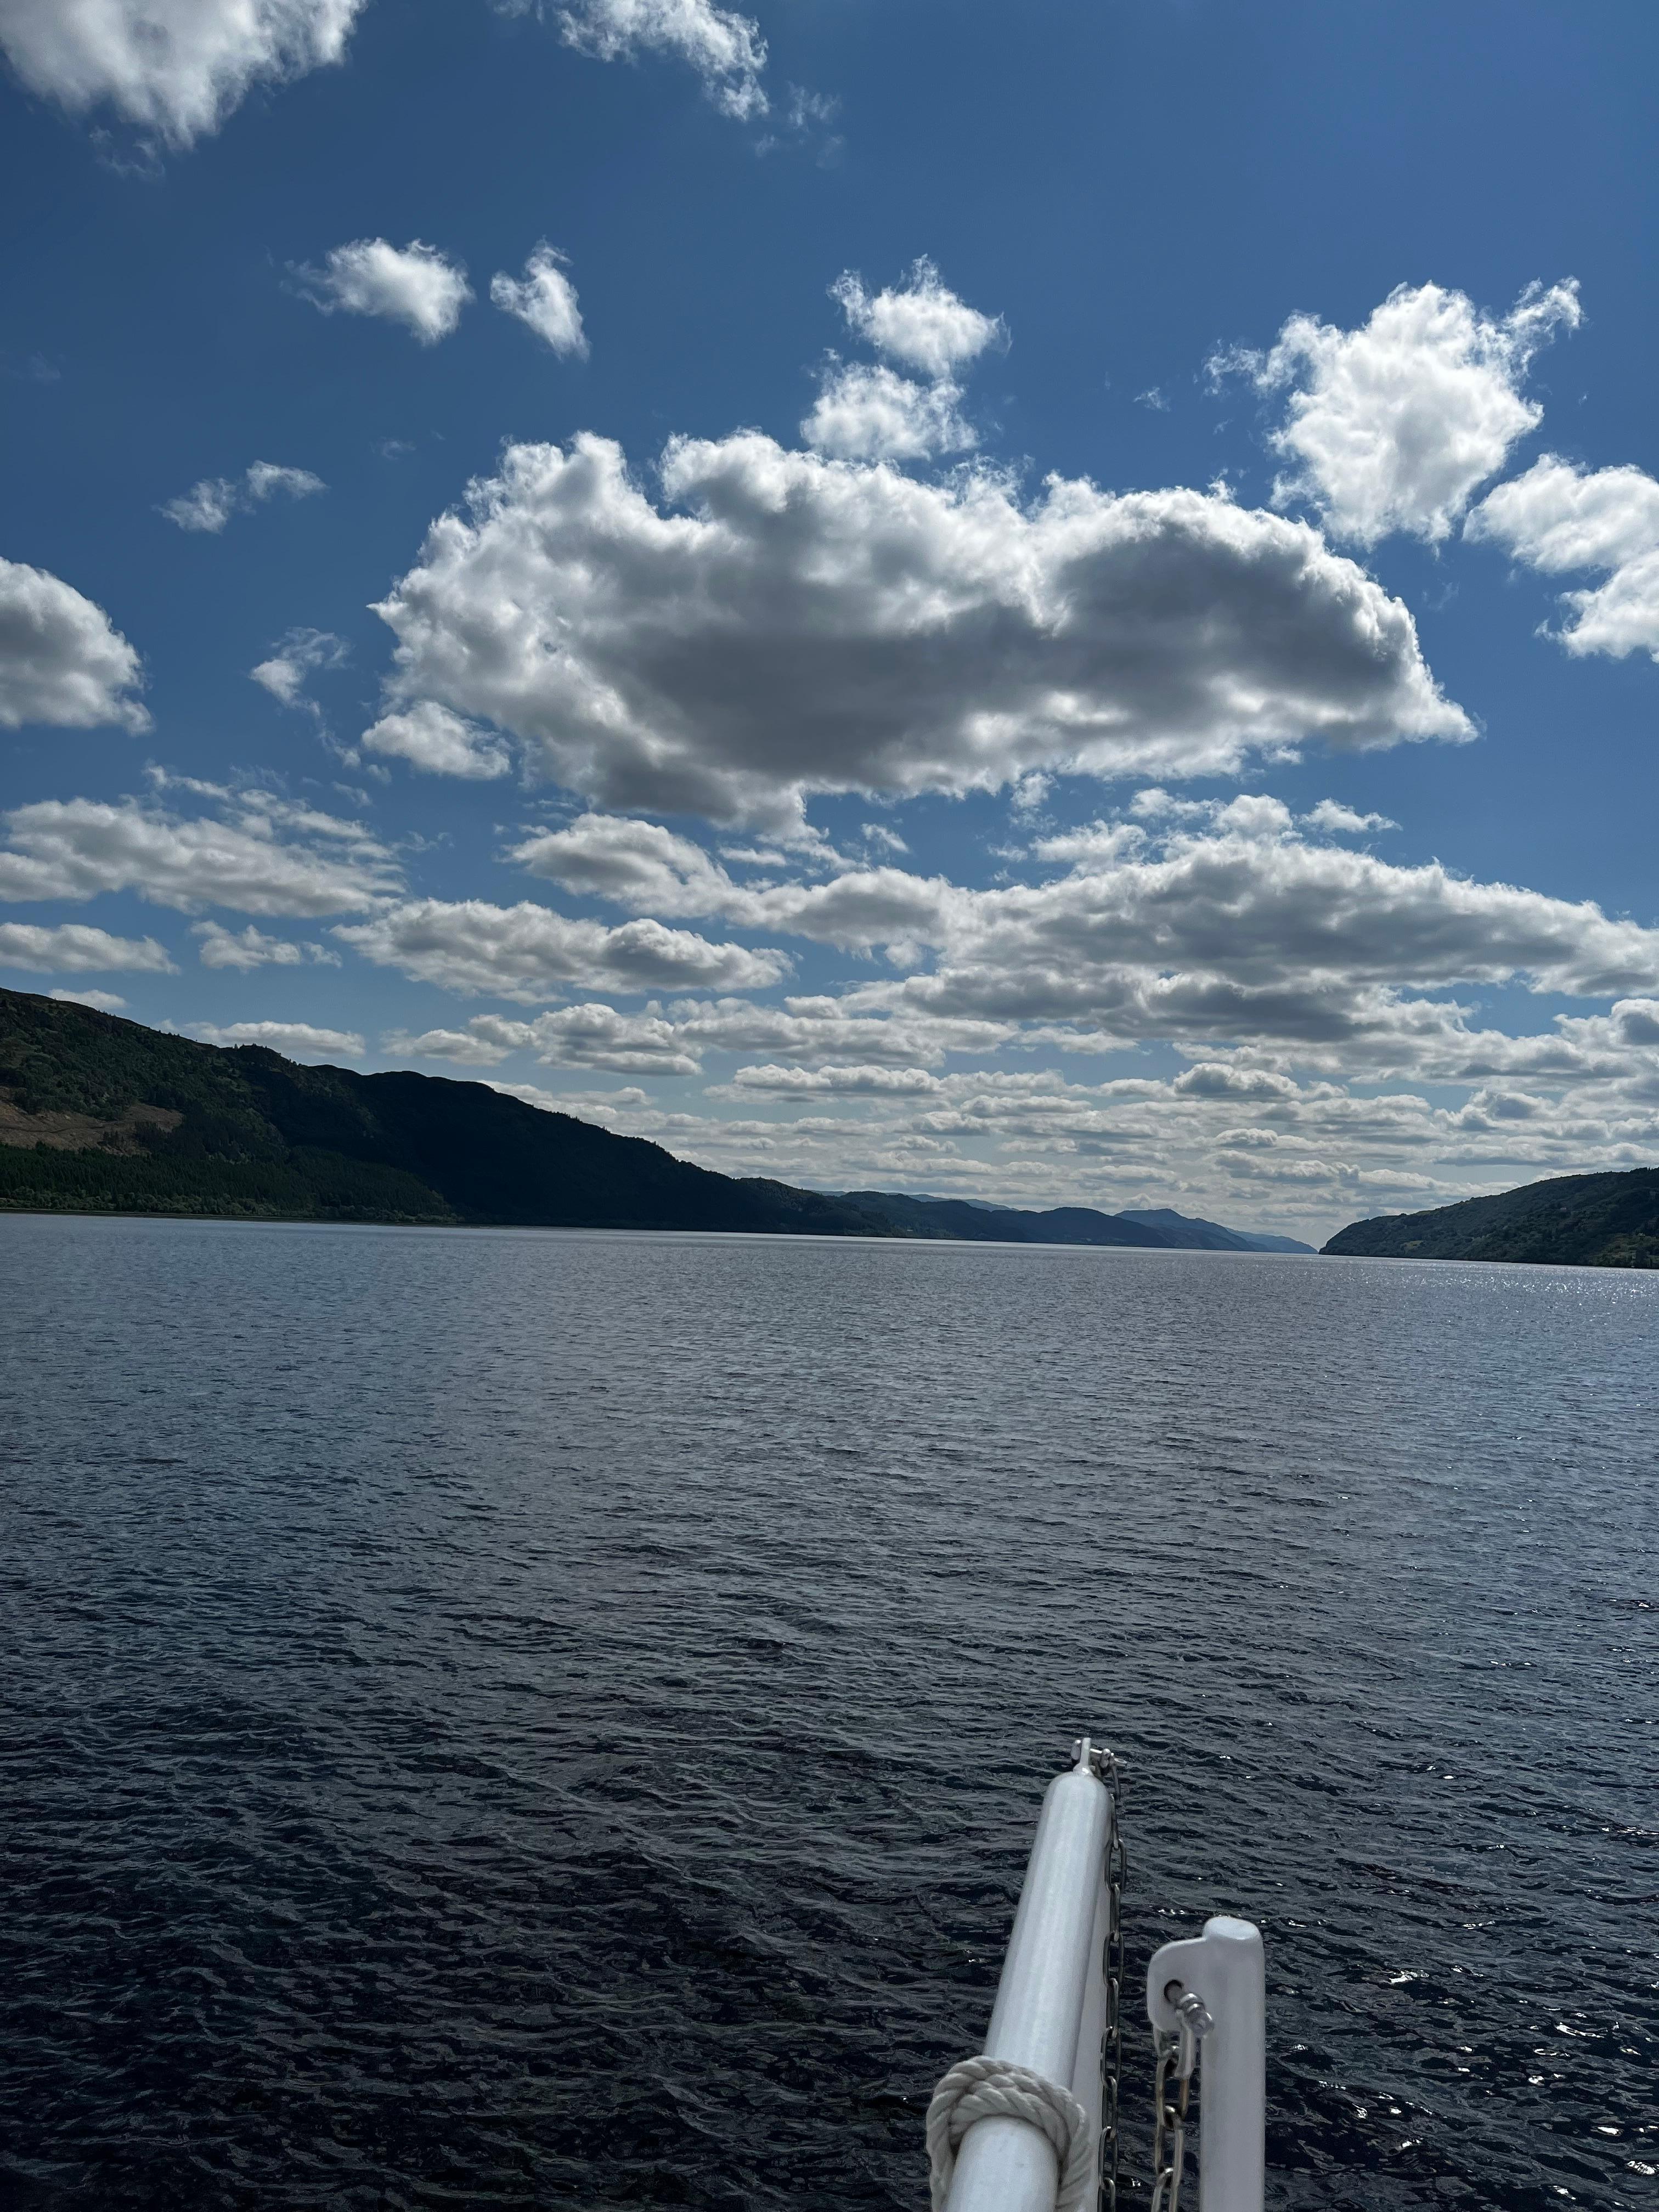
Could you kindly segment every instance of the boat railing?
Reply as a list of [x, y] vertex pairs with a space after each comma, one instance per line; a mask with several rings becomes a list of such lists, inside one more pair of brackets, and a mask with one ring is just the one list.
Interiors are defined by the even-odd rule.
[[[1116, 1892], [1118, 1767], [1110, 1756], [1084, 1738], [1073, 1765], [1048, 1786], [983, 2050], [946, 2073], [928, 2109], [933, 2212], [1115, 2212], [1118, 2163], [1121, 1953]], [[1163, 1945], [1148, 1966], [1146, 1998], [1158, 2057], [1152, 2212], [1178, 2212], [1183, 2177], [1188, 2094], [1197, 2076], [1200, 2119], [1198, 2212], [1262, 2212], [1265, 2093], [1265, 1978], [1261, 1934], [1250, 1922], [1217, 1915], [1198, 1936]]]

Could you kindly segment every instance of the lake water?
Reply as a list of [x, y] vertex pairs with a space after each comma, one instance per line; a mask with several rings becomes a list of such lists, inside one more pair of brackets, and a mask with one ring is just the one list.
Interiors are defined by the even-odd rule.
[[[558, 1233], [432, 1232], [0, 1218], [5, 1712], [0, 1919], [0, 2199], [9, 2207], [901, 2208], [927, 2203], [921, 2114], [937, 2075], [980, 2044], [1042, 1789], [1085, 1727], [1127, 1758], [1129, 1987], [1156, 1943], [1224, 1909], [1261, 1922], [1269, 1959], [1270, 2203], [1283, 2208], [1652, 2206], [1659, 2197], [1659, 1277], [1633, 1273], [1085, 1250]], [[1126, 2162], [1146, 2203], [1151, 2064], [1143, 2032], [1127, 2053]]]

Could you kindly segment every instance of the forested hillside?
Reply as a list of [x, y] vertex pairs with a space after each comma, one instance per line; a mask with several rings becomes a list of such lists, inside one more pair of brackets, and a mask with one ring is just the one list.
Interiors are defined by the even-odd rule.
[[678, 1160], [658, 1146], [532, 1107], [480, 1084], [404, 1073], [364, 1075], [336, 1067], [301, 1066], [262, 1047], [210, 1047], [74, 1005], [0, 989], [0, 1206], [282, 1218], [690, 1229], [888, 1236], [889, 1224], [842, 1200], [765, 1181], [737, 1181]]
[[1514, 1261], [1642, 1268], [1659, 1267], [1659, 1169], [1646, 1169], [1550, 1179], [1504, 1193], [1417, 1213], [1378, 1217], [1349, 1225], [1322, 1249], [1332, 1255]]

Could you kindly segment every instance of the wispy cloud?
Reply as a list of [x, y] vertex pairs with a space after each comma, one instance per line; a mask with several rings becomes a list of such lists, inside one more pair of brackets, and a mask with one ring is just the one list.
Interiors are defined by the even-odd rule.
[[315, 495], [328, 489], [321, 478], [310, 471], [256, 460], [238, 477], [202, 478], [187, 491], [161, 504], [158, 511], [185, 531], [216, 534], [222, 531], [234, 515], [252, 511], [278, 495], [298, 500]]
[[289, 630], [267, 659], [249, 671], [250, 678], [285, 707], [301, 709], [320, 720], [321, 709], [304, 694], [306, 679], [312, 672], [342, 666], [349, 656], [346, 642], [333, 633], [303, 627]]
[[585, 357], [589, 350], [574, 287], [565, 271], [568, 257], [543, 240], [528, 258], [521, 280], [498, 271], [491, 280], [489, 295], [492, 304], [526, 325], [557, 355]]
[[753, 120], [768, 114], [769, 103], [761, 80], [769, 58], [766, 45], [754, 20], [707, 0], [568, 0], [554, 9], [567, 45], [602, 60], [635, 60], [648, 52], [672, 55], [690, 65], [702, 80], [707, 95], [721, 112], [738, 120]]

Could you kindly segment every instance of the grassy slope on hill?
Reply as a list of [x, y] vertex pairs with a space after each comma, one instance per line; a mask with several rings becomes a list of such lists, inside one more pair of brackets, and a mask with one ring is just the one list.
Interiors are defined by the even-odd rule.
[[1659, 1168], [1632, 1170], [1550, 1179], [1503, 1194], [1418, 1213], [1381, 1217], [1350, 1224], [1322, 1249], [1328, 1255], [1399, 1256], [1636, 1267], [1659, 1267]]
[[364, 1076], [342, 1068], [300, 1066], [261, 1047], [208, 1047], [71, 1004], [0, 989], [0, 1206], [288, 1218], [891, 1234], [888, 1223], [844, 1201], [760, 1180], [737, 1181], [679, 1161], [657, 1146], [528, 1106], [481, 1085], [404, 1073]]

